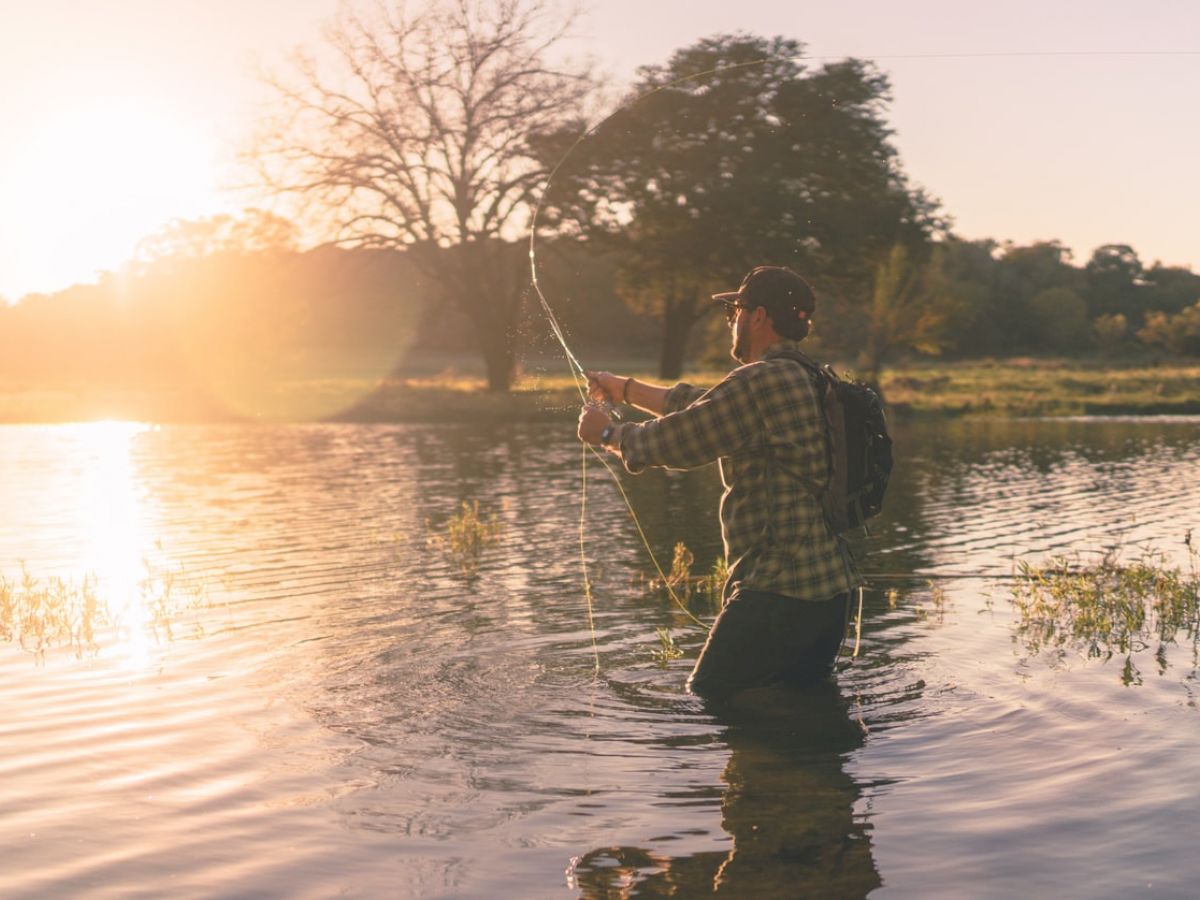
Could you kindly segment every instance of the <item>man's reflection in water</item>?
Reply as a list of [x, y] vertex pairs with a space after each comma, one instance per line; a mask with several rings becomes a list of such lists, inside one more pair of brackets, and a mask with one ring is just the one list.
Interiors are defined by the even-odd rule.
[[719, 896], [766, 898], [863, 896], [881, 884], [872, 856], [867, 826], [852, 815], [861, 791], [843, 769], [846, 755], [863, 744], [863, 727], [853, 719], [835, 684], [825, 683], [806, 688], [779, 688], [747, 692], [732, 701], [708, 706], [725, 730], [721, 736], [732, 752], [722, 777], [726, 787], [722, 803], [722, 824], [734, 841], [729, 853], [702, 853], [678, 859], [665, 854], [666, 843], [653, 848], [611, 847], [594, 850], [576, 863], [571, 874], [583, 897]]

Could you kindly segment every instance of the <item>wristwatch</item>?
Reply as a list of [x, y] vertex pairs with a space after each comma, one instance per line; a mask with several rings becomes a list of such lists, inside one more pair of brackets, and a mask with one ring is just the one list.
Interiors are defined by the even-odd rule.
[[600, 445], [604, 447], [609, 446], [609, 442], [615, 430], [615, 425], [611, 423], [603, 428], [600, 435]]

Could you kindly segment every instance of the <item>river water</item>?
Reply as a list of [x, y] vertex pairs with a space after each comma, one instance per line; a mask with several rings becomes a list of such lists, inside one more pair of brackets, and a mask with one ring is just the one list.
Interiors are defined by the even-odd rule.
[[[1041, 647], [1022, 631], [1010, 600], [1013, 564], [1119, 545], [1130, 558], [1153, 547], [1186, 571], [1188, 528], [1200, 529], [1200, 420], [1145, 420], [914, 423], [897, 429], [899, 465], [884, 516], [860, 548], [875, 584], [866, 592], [857, 658], [848, 643], [835, 683], [799, 693], [766, 693], [734, 709], [710, 710], [683, 688], [704, 634], [641, 580], [652, 566], [609, 475], [589, 462], [585, 551], [595, 599], [592, 632], [580, 561], [581, 453], [566, 424], [504, 427], [365, 425], [152, 427], [120, 423], [0, 427], [0, 568], [12, 596], [83, 597], [83, 578], [110, 616], [74, 648], [37, 645], [28, 622], [0, 644], [0, 894], [6, 897], [271, 896], [537, 897], [688, 896], [1195, 896], [1200, 875], [1200, 768], [1196, 644], [1189, 638], [1128, 653], [1073, 643]], [[715, 470], [622, 477], [656, 554], [666, 562], [682, 540], [705, 570], [719, 551]], [[468, 570], [437, 538], [466, 499], [497, 520], [498, 537]], [[662, 660], [657, 628], [665, 628], [684, 656]]]

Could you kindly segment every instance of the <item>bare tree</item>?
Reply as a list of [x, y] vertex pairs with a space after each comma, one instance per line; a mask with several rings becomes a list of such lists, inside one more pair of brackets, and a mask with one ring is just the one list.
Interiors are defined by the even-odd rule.
[[345, 6], [325, 33], [330, 59], [297, 50], [287, 77], [266, 77], [277, 98], [276, 113], [255, 141], [250, 155], [263, 182], [273, 193], [299, 199], [309, 216], [331, 228], [331, 240], [344, 245], [408, 249], [430, 280], [467, 314], [475, 330], [491, 390], [509, 388], [515, 364], [516, 324], [528, 283], [528, 268], [515, 242], [528, 227], [545, 168], [530, 151], [530, 137], [576, 120], [593, 84], [584, 69], [554, 66], [550, 58], [575, 17], [544, 0], [402, 0], [389, 7], [380, 0], [365, 14]]

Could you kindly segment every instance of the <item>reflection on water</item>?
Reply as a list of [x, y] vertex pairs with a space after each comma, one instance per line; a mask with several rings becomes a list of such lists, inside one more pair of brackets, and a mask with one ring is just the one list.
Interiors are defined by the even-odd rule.
[[127, 617], [144, 618], [142, 613], [129, 613], [128, 606], [137, 595], [143, 560], [152, 547], [146, 528], [141, 486], [136, 474], [131, 450], [134, 440], [147, 426], [123, 422], [99, 422], [64, 427], [62, 437], [80, 451], [74, 456], [81, 481], [76, 508], [67, 510], [67, 521], [76, 523], [84, 542], [78, 563], [84, 568], [97, 575], [107, 594], [115, 600]]
[[[650, 567], [620, 500], [596, 468], [588, 499], [598, 678], [578, 557], [579, 450], [565, 427], [226, 426], [158, 429], [119, 425], [0, 429], [0, 575], [17, 585], [22, 571], [78, 587], [94, 572], [98, 600], [123, 611], [125, 623], [164, 616], [172, 629], [104, 627], [95, 634], [96, 654], [49, 653], [39, 667], [14, 643], [0, 646], [5, 695], [0, 727], [0, 894], [34, 896], [161, 889], [186, 894], [378, 894], [427, 897], [600, 896], [955, 894], [983, 895], [1188, 893], [1200, 770], [1195, 754], [1195, 648], [1169, 647], [1137, 687], [1123, 688], [1113, 666], [1070, 647], [1052, 660], [1021, 645], [1008, 597], [1014, 557], [1037, 560], [1117, 543], [1156, 545], [1184, 566], [1183, 536], [1200, 510], [1197, 422], [1058, 422], [928, 424], [897, 429], [901, 461], [885, 513], [865, 548], [881, 589], [867, 592], [860, 656], [842, 660], [836, 686], [732, 708], [708, 708], [682, 689], [705, 634], [635, 579]], [[625, 482], [660, 560], [683, 540], [703, 570], [719, 551], [715, 473], [653, 473]], [[470, 576], [428, 538], [475, 501], [496, 518], [495, 541], [479, 543]], [[658, 629], [669, 629], [684, 658], [656, 661]]]
[[[4, 505], [9, 519], [28, 534], [25, 516], [34, 518], [30, 543], [14, 548], [21, 563], [19, 576], [0, 577], [0, 626], [10, 639], [40, 658], [55, 646], [66, 646], [78, 656], [96, 649], [96, 630], [120, 622], [122, 651], [132, 660], [145, 659], [149, 628], [156, 619], [143, 594], [144, 570], [153, 547], [144, 518], [142, 491], [131, 456], [131, 446], [147, 426], [123, 422], [97, 422], [27, 431], [43, 439], [25, 447], [6, 447], [6, 469], [23, 480]], [[44, 477], [43, 463], [61, 463], [51, 477]], [[31, 565], [29, 555], [38, 556], [39, 543], [47, 555]]]
[[[102, 640], [107, 653], [120, 655], [133, 666], [146, 664], [152, 643], [173, 639], [182, 624], [202, 632], [202, 624], [188, 613], [209, 604], [214, 575], [195, 575], [171, 560], [154, 534], [145, 509], [147, 489], [138, 475], [132, 447], [149, 426], [136, 423], [107, 421], [27, 430], [42, 437], [45, 445], [26, 457], [21, 447], [6, 460], [23, 480], [6, 504], [19, 543], [19, 575], [0, 574], [0, 635], [41, 659], [58, 647], [80, 656], [98, 651]], [[62, 464], [47, 477], [41, 477], [38, 450], [49, 451], [48, 465]], [[32, 532], [27, 530], [26, 515], [36, 521]]]
[[634, 846], [605, 846], [574, 859], [568, 873], [568, 887], [578, 888], [584, 897], [720, 895], [729, 897], [864, 896], [881, 883], [873, 861], [867, 823], [853, 812], [863, 792], [844, 770], [844, 759], [863, 743], [863, 725], [851, 718], [847, 703], [833, 683], [802, 690], [770, 690], [751, 692], [735, 702], [709, 708], [720, 728], [719, 739], [729, 751], [722, 778], [721, 825], [730, 837], [730, 849], [678, 856]]

